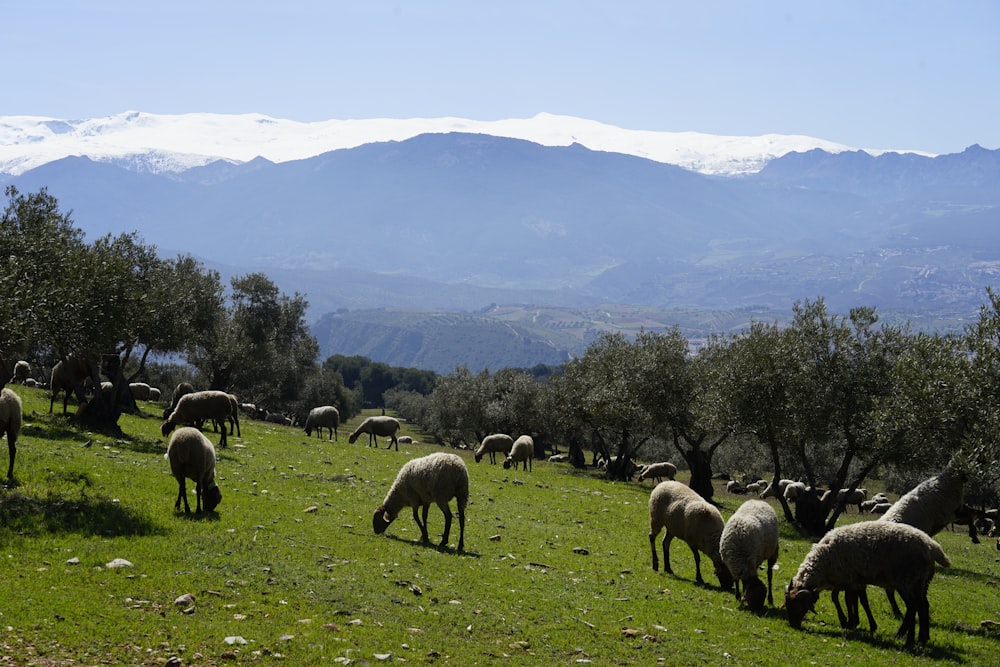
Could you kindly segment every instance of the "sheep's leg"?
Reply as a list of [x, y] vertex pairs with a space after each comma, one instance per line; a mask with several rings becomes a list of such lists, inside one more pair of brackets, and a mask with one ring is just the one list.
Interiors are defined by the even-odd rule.
[[767, 579], [768, 583], [768, 597], [767, 595], [768, 604], [773, 607], [774, 605], [772, 590], [772, 581], [774, 568], [778, 555], [776, 552], [772, 557], [768, 559]]
[[203, 485], [199, 480], [196, 484], [196, 508], [195, 512], [199, 515], [202, 511], [202, 505]]
[[187, 497], [186, 496], [186, 482], [184, 478], [181, 478], [178, 482], [179, 490], [177, 499], [175, 503], [175, 511], [179, 511], [182, 499], [184, 504], [186, 514], [190, 514], [190, 509]]
[[885, 589], [888, 601], [891, 607], [892, 612], [895, 618], [899, 619], [903, 617], [903, 614], [900, 609], [896, 601], [895, 597], [894, 590], [890, 588]]
[[900, 591], [900, 595], [906, 608], [902, 623], [896, 634], [896, 638], [899, 639], [906, 637], [906, 646], [910, 647], [914, 644], [915, 634], [915, 619], [918, 605], [916, 600], [910, 599], [911, 596]]
[[853, 591], [849, 590], [845, 591], [845, 604], [847, 605], [848, 611], [846, 617], [840, 603], [840, 595], [841, 591], [835, 588], [831, 593], [831, 597], [838, 616], [838, 620], [842, 628], [851, 629], [856, 626], [856, 621], [852, 626], [851, 611], [852, 605], [856, 605], [856, 600], [853, 596]]
[[223, 422], [221, 430], [220, 448], [227, 448], [227, 433], [226, 424]]
[[673, 574], [673, 572], [670, 563], [670, 558], [669, 554], [670, 544], [673, 538], [669, 531], [667, 531], [662, 541], [662, 546], [664, 562], [664, 572]]
[[464, 506], [459, 502], [457, 507], [459, 520], [460, 536], [457, 549], [460, 551], [464, 551], [464, 539], [465, 517], [465, 513]]
[[[424, 543], [429, 543], [429, 537], [427, 527], [427, 519], [429, 507], [429, 504], [421, 507], [413, 506], [413, 513], [414, 519], [421, 531], [421, 538]], [[419, 515], [422, 508], [422, 523]]]
[[[438, 505], [444, 515], [445, 523], [444, 530], [440, 547], [447, 547], [453, 517], [452, 513], [447, 502], [443, 503], [438, 503]], [[426, 512], [426, 509], [429, 505], [424, 507]]]
[[692, 545], [689, 545], [692, 551], [694, 557], [696, 568], [696, 582], [700, 584], [705, 584], [700, 569], [700, 555], [697, 548]]
[[13, 480], [13, 474], [16, 452], [16, 445], [15, 438], [13, 438], [9, 430], [7, 436], [8, 440], [9, 460], [9, 466], [7, 476], [8, 480]]
[[[874, 634], [877, 628], [877, 625], [872, 614], [867, 596], [867, 592], [866, 587], [862, 587], [858, 593], [858, 599], [867, 617], [869, 625], [869, 633]], [[860, 620], [858, 617], [856, 623], [860, 624]], [[858, 616], [856, 609], [855, 611], [855, 616]]]
[[652, 554], [652, 568], [654, 571], [658, 571], [658, 555], [656, 545], [656, 535], [651, 531], [648, 535], [649, 540]]

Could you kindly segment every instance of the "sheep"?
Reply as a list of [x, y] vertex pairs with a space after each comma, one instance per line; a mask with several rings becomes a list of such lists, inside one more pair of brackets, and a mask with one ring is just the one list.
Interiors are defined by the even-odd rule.
[[224, 423], [230, 418], [233, 409], [230, 395], [221, 391], [209, 390], [186, 394], [182, 395], [173, 410], [161, 425], [161, 432], [165, 438], [178, 424], [191, 424], [206, 420], [213, 420], [222, 424], [220, 447], [227, 447], [227, 430]]
[[746, 493], [751, 494], [759, 494], [767, 487], [762, 481], [757, 481], [746, 484], [745, 489]]
[[190, 479], [196, 483], [196, 512], [212, 512], [222, 500], [221, 491], [215, 481], [216, 453], [212, 444], [197, 428], [185, 426], [177, 429], [171, 437], [164, 457], [169, 460], [172, 474], [178, 482], [179, 489], [174, 511], [179, 510], [182, 498], [186, 515], [191, 513], [186, 493], [186, 479]]
[[20, 360], [15, 363], [12, 377], [10, 381], [13, 383], [26, 384], [26, 382], [29, 378], [30, 374], [30, 364], [26, 361]]
[[171, 402], [170, 406], [164, 410], [163, 419], [167, 419], [170, 414], [176, 408], [177, 404], [182, 397], [187, 394], [194, 393], [195, 389], [191, 383], [185, 382], [180, 382], [175, 388], [172, 393]]
[[[929, 640], [929, 607], [927, 593], [936, 563], [949, 568], [950, 562], [939, 545], [924, 532], [906, 524], [880, 521], [864, 521], [835, 528], [812, 547], [786, 590], [785, 604], [790, 626], [798, 629], [806, 612], [812, 610], [822, 590], [863, 591], [865, 586], [872, 585], [898, 591], [906, 606], [906, 614], [897, 634], [897, 639], [905, 635], [907, 647], [913, 645], [917, 614], [920, 618], [919, 643], [924, 644]], [[873, 632], [875, 627], [866, 598], [861, 597]], [[834, 596], [839, 616], [844, 617]]]
[[134, 399], [145, 401], [149, 400], [151, 388], [148, 383], [135, 382], [128, 385]]
[[481, 442], [474, 454], [474, 459], [477, 463], [480, 462], [484, 455], [488, 453], [490, 458], [491, 464], [495, 464], [496, 460], [495, 455], [499, 452], [506, 456], [510, 452], [514, 442], [513, 438], [507, 434], [498, 433], [487, 435]]
[[783, 496], [787, 502], [794, 502], [801, 496], [807, 492], [807, 487], [805, 483], [796, 481], [791, 483], [786, 486], [783, 492]]
[[377, 447], [377, 436], [390, 437], [390, 442], [386, 449], [390, 448], [395, 444], [396, 451], [398, 451], [398, 440], [396, 434], [400, 427], [400, 422], [394, 417], [384, 416], [375, 416], [366, 418], [355, 430], [349, 437], [349, 443], [354, 444], [361, 433], [365, 433], [369, 434], [369, 446], [373, 446]]
[[858, 512], [861, 513], [861, 504], [867, 499], [867, 489], [861, 488], [857, 488], [852, 491], [849, 489], [840, 489], [837, 494], [837, 504], [844, 503], [845, 509], [849, 505], [858, 507]]
[[884, 515], [892, 507], [893, 503], [886, 502], [882, 503], [877, 503], [870, 509], [870, 513], [875, 514]]
[[734, 479], [727, 482], [726, 487], [726, 492], [736, 495], [742, 495], [747, 493], [747, 489], [741, 485], [739, 481]]
[[[230, 405], [230, 414], [228, 418], [230, 432], [228, 433], [233, 436], [233, 428], [235, 427], [237, 437], [242, 437], [239, 422], [239, 399], [233, 394], [228, 394]], [[227, 423], [223, 422], [220, 427], [224, 429]]]
[[265, 412], [264, 421], [287, 426], [292, 426], [292, 421], [289, 417], [282, 413], [270, 412]]
[[154, 387], [150, 387], [149, 392], [148, 400], [152, 402], [158, 402], [161, 397], [161, 389]]
[[337, 431], [340, 421], [340, 414], [336, 407], [331, 405], [325, 405], [311, 409], [306, 419], [304, 430], [307, 436], [311, 436], [311, 431], [316, 430], [319, 438], [322, 439], [322, 432], [324, 428], [329, 429], [330, 440], [334, 440], [335, 437], [339, 438]]
[[664, 481], [656, 486], [651, 493], [649, 503], [650, 530], [648, 535], [652, 554], [652, 569], [658, 571], [658, 556], [656, 546], [656, 538], [661, 530], [665, 530], [662, 546], [664, 561], [664, 571], [673, 574], [669, 557], [669, 545], [675, 536], [687, 543], [692, 550], [696, 567], [696, 583], [705, 584], [700, 569], [700, 559], [699, 550], [705, 553], [712, 561], [721, 587], [727, 591], [733, 584], [732, 576], [720, 556], [719, 545], [724, 526], [724, 521], [718, 509], [706, 501], [688, 486], [676, 481]]
[[66, 413], [71, 392], [76, 392], [79, 398], [83, 398], [83, 389], [86, 385], [88, 379], [92, 378], [92, 365], [86, 360], [71, 355], [64, 360], [57, 362], [51, 371], [50, 386], [51, 397], [50, 402], [50, 414], [53, 410], [54, 402], [60, 391], [64, 392], [63, 401], [63, 413]]
[[[719, 548], [722, 560], [734, 579], [736, 597], [740, 600], [740, 583], [743, 583], [744, 591], [743, 598], [751, 609], [755, 611], [762, 609], [766, 600], [773, 607], [772, 583], [773, 569], [778, 557], [779, 546], [778, 539], [779, 535], [778, 518], [770, 504], [757, 498], [746, 501], [735, 511], [726, 524], [721, 536]], [[758, 566], [767, 560], [767, 593], [757, 575]]]
[[414, 444], [415, 442], [411, 436], [407, 436], [399, 436], [397, 439], [400, 444], [408, 445], [409, 444]]
[[18, 394], [8, 388], [3, 388], [0, 392], [0, 435], [6, 433], [9, 455], [9, 466], [7, 474], [8, 480], [12, 480], [16, 454], [16, 443], [20, 432], [22, 421], [22, 402]]
[[522, 435], [515, 440], [512, 445], [509, 453], [503, 463], [504, 469], [508, 469], [513, 465], [514, 469], [517, 470], [519, 462], [523, 462], [526, 471], [532, 471], [532, 461], [534, 457], [534, 445], [532, 437], [527, 435]]
[[569, 461], [569, 454], [552, 454], [548, 459], [549, 462], [558, 463], [563, 463]]
[[[381, 505], [373, 513], [373, 529], [376, 534], [382, 534], [397, 516], [402, 508], [411, 506], [414, 519], [421, 531], [421, 538], [424, 543], [429, 543], [427, 524], [428, 512], [431, 503], [436, 503], [444, 515], [445, 525], [440, 547], [447, 547], [452, 521], [452, 514], [449, 505], [451, 499], [456, 498], [460, 532], [457, 550], [464, 551], [465, 511], [469, 497], [469, 475], [463, 459], [456, 454], [437, 452], [426, 456], [410, 460], [401, 468]], [[422, 520], [417, 510], [422, 508]]]
[[[880, 517], [879, 521], [894, 522], [908, 524], [922, 530], [932, 537], [954, 520], [964, 506], [964, 485], [968, 478], [967, 474], [950, 465], [941, 473], [922, 482], [913, 489], [901, 497]], [[970, 522], [969, 533], [973, 543], [979, 543], [974, 526]]]
[[660, 462], [647, 465], [639, 472], [638, 481], [641, 482], [646, 479], [654, 479], [659, 483], [665, 478], [672, 480], [676, 477], [677, 470], [676, 466], [670, 462]]
[[787, 479], [779, 479], [776, 484], [772, 480], [759, 495], [760, 499], [765, 499], [769, 497], [777, 497], [783, 494], [786, 487], [793, 482], [793, 480]]

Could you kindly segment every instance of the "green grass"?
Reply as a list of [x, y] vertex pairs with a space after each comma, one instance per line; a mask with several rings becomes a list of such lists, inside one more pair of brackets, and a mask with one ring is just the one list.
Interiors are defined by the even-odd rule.
[[[301, 430], [246, 420], [226, 450], [219, 450], [218, 479], [224, 496], [216, 515], [189, 518], [173, 511], [177, 488], [163, 457], [157, 406], [144, 404], [148, 417], [123, 416], [124, 440], [77, 431], [60, 415], [50, 417], [45, 392], [15, 387], [25, 400], [25, 421], [15, 470], [17, 485], [0, 490], [0, 665], [163, 665], [174, 655], [184, 664], [329, 664], [338, 659], [377, 665], [388, 654], [394, 662], [465, 665], [657, 664], [672, 665], [861, 665], [998, 664], [998, 632], [979, 627], [982, 620], [1000, 620], [996, 541], [973, 545], [959, 532], [938, 535], [954, 566], [940, 571], [931, 585], [932, 636], [927, 648], [907, 654], [893, 636], [897, 627], [881, 592], [870, 595], [879, 633], [841, 631], [827, 594], [797, 632], [789, 628], [780, 605], [781, 591], [810, 545], [784, 526], [775, 590], [779, 607], [757, 615], [740, 608], [731, 593], [695, 585], [693, 559], [686, 545], [675, 542], [671, 557], [676, 576], [651, 571], [646, 506], [650, 485], [612, 483], [561, 464], [535, 463], [533, 473], [506, 471], [466, 455], [472, 487], [464, 554], [455, 553], [457, 520], [448, 551], [424, 545], [407, 509], [382, 537], [373, 535], [370, 518], [403, 462], [436, 449], [428, 444], [403, 445], [398, 452], [347, 444], [347, 436], [360, 417], [340, 429], [339, 443], [308, 439]], [[436, 544], [444, 524], [439, 510], [430, 509], [430, 537]], [[725, 516], [743, 499], [719, 493]], [[197, 598], [192, 610], [173, 603], [186, 592]], [[117, 557], [129, 560], [134, 567], [110, 570], [105, 565]], [[226, 637], [243, 637], [247, 644], [226, 644]], [[423, 434], [406, 426], [403, 432], [420, 439]]]

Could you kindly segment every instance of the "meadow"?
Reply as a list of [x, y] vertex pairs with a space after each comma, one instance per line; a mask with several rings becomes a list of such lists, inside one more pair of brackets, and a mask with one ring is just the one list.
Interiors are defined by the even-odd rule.
[[[930, 587], [931, 635], [928, 645], [908, 653], [894, 636], [897, 626], [880, 591], [870, 595], [879, 630], [840, 630], [828, 593], [798, 631], [789, 628], [782, 606], [783, 590], [811, 543], [784, 523], [774, 589], [776, 606], [756, 615], [741, 607], [731, 592], [721, 592], [705, 558], [707, 587], [694, 584], [694, 561], [687, 546], [675, 540], [670, 554], [675, 575], [651, 570], [647, 506], [651, 483], [612, 483], [591, 471], [536, 460], [532, 472], [506, 470], [465, 453], [471, 484], [464, 553], [457, 553], [458, 525], [453, 523], [450, 549], [437, 549], [444, 520], [436, 506], [428, 514], [432, 545], [423, 545], [408, 509], [380, 537], [373, 534], [370, 520], [404, 461], [440, 449], [430, 444], [401, 445], [399, 451], [368, 447], [366, 435], [349, 445], [346, 438], [362, 415], [341, 426], [337, 442], [307, 437], [300, 429], [241, 419], [242, 435], [218, 452], [217, 480], [224, 496], [216, 513], [189, 516], [173, 511], [178, 487], [163, 456], [166, 444], [158, 429], [163, 405], [141, 402], [141, 414], [121, 417], [122, 439], [80, 431], [57, 408], [51, 416], [45, 391], [15, 386], [25, 403], [14, 484], [0, 488], [0, 665], [83, 665], [364, 664], [399, 663], [454, 665], [882, 665], [1000, 665], [1000, 629], [984, 621], [1000, 621], [1000, 553], [993, 538], [974, 546], [961, 530], [937, 535], [953, 565], [939, 570]], [[745, 499], [720, 490], [716, 496], [726, 517]], [[426, 435], [406, 424], [402, 431], [419, 441]], [[121, 558], [130, 566], [109, 566]]]

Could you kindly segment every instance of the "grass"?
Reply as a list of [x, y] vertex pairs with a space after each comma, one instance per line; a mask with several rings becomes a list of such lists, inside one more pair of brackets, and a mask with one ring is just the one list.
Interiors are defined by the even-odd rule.
[[[341, 428], [339, 443], [307, 438], [301, 430], [249, 420], [219, 455], [218, 480], [224, 496], [216, 514], [187, 517], [173, 509], [177, 486], [162, 455], [166, 446], [158, 431], [160, 407], [143, 403], [145, 417], [122, 416], [123, 440], [78, 431], [61, 415], [50, 416], [45, 392], [14, 386], [24, 400], [25, 424], [19, 444], [15, 484], [0, 491], [0, 555], [5, 589], [0, 597], [0, 665], [163, 665], [176, 656], [183, 665], [381, 663], [480, 665], [662, 664], [667, 665], [997, 664], [999, 630], [979, 626], [982, 620], [1000, 620], [996, 541], [973, 546], [962, 532], [938, 534], [954, 566], [940, 571], [931, 585], [932, 635], [927, 648], [904, 652], [883, 594], [871, 594], [879, 632], [841, 631], [827, 594], [797, 632], [789, 628], [781, 607], [781, 591], [810, 545], [784, 525], [775, 590], [778, 606], [757, 616], [739, 607], [731, 593], [695, 585], [693, 560], [687, 545], [675, 542], [671, 556], [675, 576], [651, 571], [646, 508], [650, 484], [612, 483], [561, 464], [536, 463], [531, 474], [476, 462], [465, 452], [471, 479], [465, 554], [456, 553], [457, 520], [447, 550], [423, 545], [409, 511], [404, 511], [383, 537], [373, 535], [370, 518], [404, 461], [437, 449], [427, 444], [402, 445], [399, 452], [348, 444], [346, 435], [361, 417]], [[439, 510], [430, 509], [430, 537], [436, 545], [444, 524]], [[727, 517], [743, 498], [718, 494]], [[127, 559], [133, 567], [108, 568], [115, 558]], [[173, 604], [183, 594], [194, 594], [195, 604]], [[420, 431], [404, 426], [404, 433], [421, 439]]]

